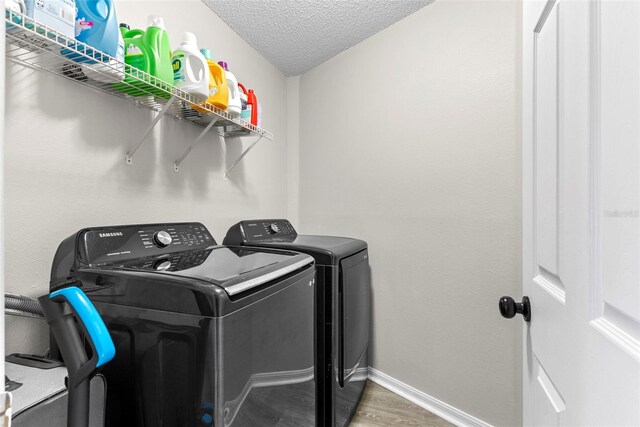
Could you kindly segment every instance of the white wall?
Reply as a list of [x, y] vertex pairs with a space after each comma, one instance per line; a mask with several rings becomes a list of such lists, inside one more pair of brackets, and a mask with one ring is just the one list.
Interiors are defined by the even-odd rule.
[[[229, 140], [226, 156], [217, 137], [212, 134], [186, 158], [179, 174], [173, 173], [173, 162], [199, 134], [201, 128], [166, 118], [134, 157], [135, 166], [125, 166], [125, 153], [135, 145], [155, 113], [135, 107], [126, 101], [97, 92], [57, 77], [6, 62], [6, 290], [35, 297], [47, 292], [52, 258], [59, 242], [82, 227], [116, 224], [173, 221], [200, 221], [209, 227], [215, 238], [221, 241], [228, 227], [240, 219], [255, 217], [285, 217], [287, 212], [286, 81], [283, 75], [256, 52], [200, 1], [117, 1], [116, 5], [119, 19], [135, 28], [146, 27], [146, 15], [155, 13], [164, 17], [173, 47], [178, 47], [185, 29], [197, 33], [199, 45], [209, 47], [216, 58], [226, 60], [239, 79], [255, 89], [263, 108], [263, 126], [275, 134], [275, 142], [261, 141], [233, 171], [227, 181], [221, 175], [240, 152], [240, 143]], [[6, 352], [42, 352], [47, 346], [44, 323], [36, 320], [6, 316]], [[246, 138], [245, 147], [254, 139]]]
[[287, 77], [287, 174], [288, 178], [287, 195], [288, 202], [287, 211], [287, 218], [294, 224], [299, 224], [299, 209], [300, 205], [299, 194], [300, 173], [299, 166], [299, 150], [300, 136], [299, 131], [300, 99], [299, 88], [300, 76]]
[[519, 94], [518, 71], [521, 9], [517, 1], [455, 1], [439, 0], [301, 76], [300, 81], [300, 229], [305, 233], [331, 234], [361, 237], [369, 242], [373, 285], [373, 367], [469, 414], [495, 425], [519, 425], [521, 421], [521, 320], [506, 321], [499, 316], [497, 304], [500, 295], [520, 295], [521, 213]]

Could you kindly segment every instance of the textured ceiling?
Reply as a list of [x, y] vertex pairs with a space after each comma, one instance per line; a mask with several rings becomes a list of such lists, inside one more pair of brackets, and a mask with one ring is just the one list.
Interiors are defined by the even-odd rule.
[[434, 0], [203, 0], [211, 9], [245, 40], [288, 76], [299, 75], [407, 16]]

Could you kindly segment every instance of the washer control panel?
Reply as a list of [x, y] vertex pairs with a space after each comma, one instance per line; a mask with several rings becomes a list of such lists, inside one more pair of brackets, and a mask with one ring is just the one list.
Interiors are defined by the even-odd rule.
[[239, 242], [248, 243], [254, 242], [275, 241], [287, 241], [295, 239], [297, 233], [289, 221], [285, 219], [265, 219], [263, 220], [256, 220], [242, 221], [234, 226], [229, 230], [225, 239], [225, 244], [239, 244]]
[[84, 254], [83, 258], [85, 262], [92, 265], [156, 255], [194, 249], [204, 249], [217, 244], [205, 226], [199, 223], [177, 223], [173, 224], [157, 224], [125, 226], [86, 229], [80, 232], [79, 238]]

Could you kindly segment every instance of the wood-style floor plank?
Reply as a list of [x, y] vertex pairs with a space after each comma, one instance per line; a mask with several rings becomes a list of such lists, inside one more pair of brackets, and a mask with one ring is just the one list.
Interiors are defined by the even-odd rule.
[[362, 399], [350, 424], [350, 427], [372, 427], [405, 426], [444, 427], [452, 427], [454, 425], [394, 393], [375, 383], [368, 380]]

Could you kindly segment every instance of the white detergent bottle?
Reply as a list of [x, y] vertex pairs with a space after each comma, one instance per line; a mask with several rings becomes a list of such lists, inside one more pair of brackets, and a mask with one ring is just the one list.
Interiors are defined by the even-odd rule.
[[207, 99], [209, 95], [209, 69], [205, 58], [198, 49], [197, 44], [196, 37], [193, 33], [185, 32], [184, 39], [179, 48], [174, 51], [172, 55], [172, 62], [174, 77], [174, 85], [179, 89], [190, 94], [202, 102]]
[[228, 64], [222, 60], [217, 63], [225, 70], [225, 74], [229, 91], [229, 95], [228, 106], [226, 112], [235, 117], [240, 117], [242, 109], [240, 93], [238, 85], [238, 81], [233, 73], [228, 70]]

